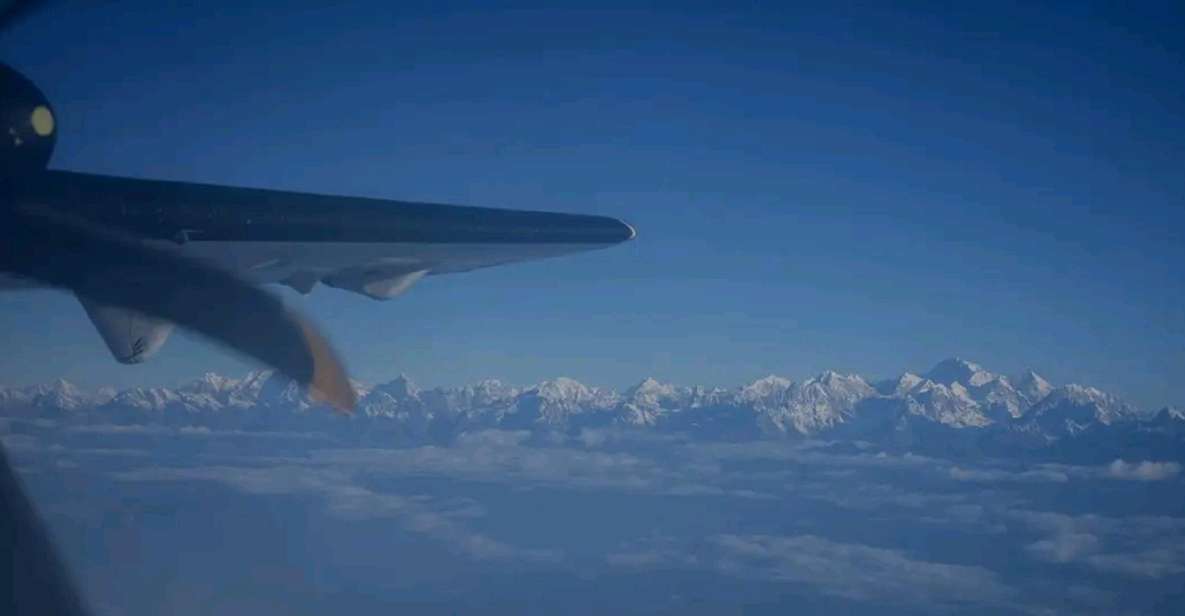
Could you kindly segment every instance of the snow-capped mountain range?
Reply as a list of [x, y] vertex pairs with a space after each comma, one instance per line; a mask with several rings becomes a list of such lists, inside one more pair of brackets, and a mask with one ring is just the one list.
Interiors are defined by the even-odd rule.
[[372, 387], [356, 384], [360, 401], [356, 413], [346, 418], [320, 407], [305, 391], [284, 377], [266, 372], [253, 372], [239, 379], [209, 374], [183, 386], [85, 392], [65, 381], [23, 388], [0, 387], [0, 415], [61, 414], [108, 422], [230, 423], [260, 426], [295, 418], [394, 427], [404, 435], [445, 437], [467, 430], [491, 428], [563, 431], [609, 427], [677, 432], [727, 439], [796, 436], [874, 440], [890, 437], [914, 442], [921, 434], [931, 439], [937, 430], [945, 440], [987, 435], [1040, 445], [1119, 425], [1185, 435], [1185, 411], [1167, 408], [1157, 413], [1141, 413], [1115, 397], [1091, 387], [1074, 384], [1055, 386], [1031, 370], [1014, 378], [992, 373], [974, 362], [948, 358], [923, 374], [906, 373], [895, 379], [872, 383], [859, 376], [829, 371], [801, 381], [771, 375], [732, 390], [677, 386], [646, 379], [623, 392], [588, 387], [570, 378], [559, 378], [521, 389], [491, 379], [463, 387], [420, 390], [405, 376]]

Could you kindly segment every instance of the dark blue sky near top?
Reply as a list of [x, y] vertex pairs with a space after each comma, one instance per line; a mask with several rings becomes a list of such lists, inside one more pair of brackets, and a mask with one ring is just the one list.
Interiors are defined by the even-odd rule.
[[[799, 377], [827, 368], [888, 377], [957, 354], [1006, 372], [1030, 366], [1054, 379], [1098, 385], [1146, 407], [1185, 402], [1185, 78], [1185, 10], [1178, 4], [1047, 4], [786, 6], [776, 3], [609, 6], [357, 2], [330, 8], [303, 2], [241, 2], [217, 11], [176, 2], [57, 3], [0, 37], [0, 57], [34, 79], [56, 106], [60, 132], [53, 167], [84, 171], [403, 199], [613, 215], [638, 227], [637, 241], [607, 251], [427, 280], [400, 299], [382, 304], [327, 288], [291, 299], [327, 329], [357, 377], [373, 382], [405, 371], [424, 384], [457, 383], [488, 376], [523, 383], [563, 374], [594, 384], [621, 387], [648, 375], [684, 383], [730, 385], [771, 372]], [[18, 385], [62, 376], [89, 385], [171, 383], [207, 370], [235, 373], [248, 366], [186, 334], [176, 335], [152, 363], [132, 368], [115, 364], [71, 296], [42, 291], [0, 294], [1, 379]]]

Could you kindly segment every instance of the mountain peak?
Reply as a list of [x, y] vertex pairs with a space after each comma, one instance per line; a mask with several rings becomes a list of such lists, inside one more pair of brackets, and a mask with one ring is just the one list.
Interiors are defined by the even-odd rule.
[[841, 374], [834, 371], [826, 371], [799, 384], [794, 384], [784, 379], [780, 381], [770, 381], [774, 385], [785, 385], [784, 394], [766, 400], [757, 399], [757, 409], [763, 412], [762, 420], [766, 428], [782, 433], [793, 432], [806, 435], [813, 434], [845, 422], [858, 403], [875, 394], [875, 390], [858, 376]]
[[1166, 406], [1152, 416], [1158, 421], [1165, 422], [1185, 422], [1185, 408], [1169, 407]]
[[907, 371], [900, 376], [895, 382], [894, 387], [893, 394], [900, 396], [920, 385], [924, 380], [921, 376]]
[[632, 398], [645, 396], [658, 397], [673, 395], [675, 390], [674, 386], [663, 383], [652, 377], [648, 377], [626, 391], [626, 396]]
[[1068, 384], [1052, 390], [1048, 395], [1032, 408], [1031, 412], [1038, 420], [1050, 424], [1063, 421], [1076, 425], [1084, 425], [1093, 421], [1108, 425], [1116, 421], [1135, 417], [1135, 410], [1114, 396], [1093, 387], [1076, 384]]
[[535, 386], [532, 391], [539, 397], [551, 400], [565, 400], [576, 401], [583, 400], [592, 396], [592, 390], [578, 381], [569, 377], [558, 377], [551, 380], [544, 381]]
[[487, 379], [483, 379], [467, 387], [476, 390], [483, 390], [488, 391], [512, 389], [501, 381], [500, 379], [488, 378]]
[[47, 383], [33, 386], [28, 389], [36, 395], [51, 395], [55, 394], [72, 395], [79, 395], [81, 390], [71, 382], [63, 378], [59, 378]]
[[848, 385], [853, 384], [857, 385], [866, 384], [863, 378], [858, 375], [852, 374], [845, 374], [832, 370], [827, 370], [817, 375], [808, 381], [820, 383], [830, 386], [839, 385]]
[[583, 389], [587, 387], [585, 385], [573, 378], [565, 376], [560, 376], [552, 379], [541, 382], [537, 387], [542, 388], [580, 389]]
[[390, 381], [374, 388], [390, 395], [406, 398], [413, 398], [418, 396], [420, 392], [419, 388], [415, 384], [405, 373], [400, 373], [397, 377]]
[[1030, 369], [1016, 379], [1016, 387], [1017, 391], [1027, 404], [1031, 406], [1036, 404], [1047, 397], [1054, 389], [1048, 381], [1031, 369]]
[[981, 386], [997, 378], [994, 374], [985, 370], [982, 366], [976, 363], [956, 357], [952, 357], [940, 362], [924, 375], [929, 380], [948, 386], [956, 382], [960, 383], [965, 386], [976, 387]]
[[589, 387], [573, 379], [566, 377], [559, 377], [548, 381], [545, 381], [522, 393], [517, 399], [515, 405], [521, 420], [528, 419], [532, 422], [553, 426], [566, 425], [572, 417], [582, 414], [607, 410], [615, 406], [618, 401], [616, 393]]
[[788, 389], [793, 385], [793, 381], [789, 379], [771, 374], [764, 377], [760, 378], [741, 388], [741, 396], [750, 399], [767, 397], [775, 393], [782, 392]]
[[1032, 369], [1026, 369], [1026, 371], [1015, 379], [1018, 385], [1032, 385], [1041, 387], [1051, 389], [1052, 385], [1043, 377]]
[[25, 389], [25, 396], [35, 407], [75, 410], [85, 406], [89, 401], [84, 393], [72, 383], [64, 379], [60, 378], [46, 384], [36, 385]]
[[199, 378], [181, 387], [181, 389], [195, 392], [212, 394], [221, 392], [236, 384], [237, 380], [217, 374], [213, 372], [206, 372]]

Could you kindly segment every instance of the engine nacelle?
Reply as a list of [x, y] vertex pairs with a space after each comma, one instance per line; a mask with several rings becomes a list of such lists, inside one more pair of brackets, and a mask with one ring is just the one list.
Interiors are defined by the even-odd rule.
[[44, 94], [25, 76], [8, 66], [0, 63], [0, 177], [18, 177], [46, 169], [52, 155], [56, 140], [56, 120], [53, 110]]
[[338, 272], [322, 280], [325, 285], [361, 294], [373, 299], [384, 300], [390, 299], [402, 294], [427, 274], [427, 270], [409, 270], [405, 268], [386, 269], [372, 268], [364, 268]]
[[98, 303], [79, 296], [80, 302], [116, 360], [125, 364], [136, 364], [144, 362], [156, 353], [166, 341], [174, 327], [174, 323], [150, 317], [128, 309]]

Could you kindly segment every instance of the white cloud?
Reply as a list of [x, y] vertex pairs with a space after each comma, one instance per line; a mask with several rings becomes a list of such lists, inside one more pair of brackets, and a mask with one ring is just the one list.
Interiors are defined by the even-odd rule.
[[899, 550], [835, 541], [811, 534], [794, 535], [722, 534], [694, 544], [679, 546], [670, 538], [656, 538], [610, 553], [605, 559], [609, 565], [629, 569], [708, 569], [739, 578], [805, 585], [813, 593], [820, 593], [854, 600], [929, 608], [973, 605], [1005, 607], [1017, 592], [1001, 582], [996, 574], [982, 567], [934, 562], [916, 559]]
[[511, 447], [523, 444], [531, 438], [531, 432], [523, 430], [495, 430], [494, 429], [471, 432], [464, 432], [457, 437], [456, 444], [462, 447], [478, 447], [482, 446], [499, 447]]
[[1098, 537], [1089, 533], [1058, 533], [1047, 539], [1038, 541], [1027, 546], [1026, 550], [1037, 559], [1051, 562], [1062, 563], [1073, 562], [1097, 551], [1101, 544]]
[[581, 451], [568, 449], [527, 447], [491, 440], [488, 436], [453, 448], [430, 446], [400, 449], [346, 449], [317, 451], [312, 457], [316, 462], [335, 468], [364, 468], [370, 472], [404, 476], [421, 475], [435, 475], [501, 483], [564, 485], [635, 490], [656, 489], [663, 477], [663, 470], [650, 461], [630, 454]]
[[757, 535], [718, 535], [711, 540], [720, 552], [718, 570], [741, 577], [756, 576], [772, 580], [804, 584], [823, 593], [854, 599], [899, 604], [962, 604], [966, 603], [995, 604], [1008, 601], [1015, 591], [1000, 582], [996, 574], [982, 567], [917, 560], [901, 551], [850, 543], [842, 543], [811, 535], [781, 536]]
[[329, 512], [346, 519], [392, 518], [399, 521], [405, 529], [436, 538], [458, 551], [478, 560], [522, 560], [538, 562], [557, 562], [563, 557], [558, 551], [519, 547], [504, 543], [467, 528], [458, 520], [480, 514], [472, 507], [439, 509], [439, 504], [430, 499], [378, 493], [353, 483], [349, 475], [340, 471], [294, 465], [263, 467], [214, 466], [186, 468], [156, 467], [116, 473], [112, 475], [116, 480], [130, 482], [155, 481], [216, 481], [250, 494], [266, 495], [309, 494], [324, 497]]
[[1049, 469], [1044, 469], [1015, 472], [993, 469], [967, 469], [952, 465], [948, 471], [949, 476], [956, 481], [989, 483], [990, 482], [1010, 482], [1041, 483], [1045, 482], [1062, 483], [1069, 481], [1069, 477], [1065, 472]]
[[1045, 533], [1046, 537], [1027, 546], [1028, 554], [1038, 560], [1055, 563], [1083, 565], [1099, 571], [1131, 577], [1158, 578], [1185, 573], [1185, 519], [1153, 516], [1134, 516], [1119, 518], [1094, 515], [1075, 516], [1053, 512], [1011, 511], [1008, 516], [1021, 522], [1030, 529]]
[[804, 480], [792, 486], [794, 494], [850, 510], [882, 512], [890, 508], [930, 511], [965, 502], [968, 497], [964, 494], [923, 492], [901, 488], [888, 483], [852, 480], [832, 481], [820, 481]]
[[1181, 465], [1174, 462], [1161, 462], [1143, 461], [1136, 463], [1129, 463], [1121, 459], [1117, 459], [1108, 466], [1105, 473], [1108, 478], [1137, 481], [1160, 481], [1174, 478], [1181, 472]]
[[354, 468], [368, 472], [396, 476], [439, 476], [494, 483], [508, 483], [518, 487], [556, 486], [686, 496], [725, 496], [741, 498], [767, 498], [771, 496], [746, 487], [734, 487], [729, 483], [738, 477], [722, 473], [720, 465], [712, 460], [693, 456], [670, 461], [662, 461], [636, 453], [566, 447], [526, 445], [529, 433], [491, 430], [464, 435], [451, 447], [428, 446], [391, 449], [345, 449], [319, 450], [312, 453], [313, 462], [331, 468]]
[[[800, 516], [782, 518], [777, 526], [745, 530], [785, 534], [726, 534], [688, 544], [652, 542], [596, 553], [601, 565], [631, 569], [675, 568], [716, 571], [747, 578], [806, 585], [828, 595], [885, 603], [954, 606], [973, 604], [1008, 607], [1016, 592], [987, 567], [929, 561], [929, 552], [905, 552], [892, 532], [878, 536], [882, 547], [846, 542], [844, 514], [828, 520], [828, 512], [843, 508], [885, 525], [933, 525], [927, 531], [991, 534], [1042, 566], [1071, 574], [1106, 573], [1123, 582], [1131, 578], [1162, 579], [1185, 573], [1185, 535], [1185, 520], [1151, 516], [1113, 517], [1022, 510], [1039, 490], [1030, 484], [1070, 484], [1058, 493], [1089, 489], [1091, 481], [1110, 479], [1156, 481], [1180, 476], [1177, 463], [1117, 461], [1109, 465], [1020, 464], [1003, 460], [951, 461], [908, 454], [895, 455], [848, 449], [840, 453], [821, 442], [699, 443], [606, 430], [585, 432], [564, 442], [542, 440], [526, 431], [485, 430], [460, 434], [452, 446], [316, 449], [317, 443], [284, 442], [265, 449], [246, 447], [205, 448], [194, 458], [169, 458], [197, 466], [126, 469], [132, 461], [114, 460], [121, 481], [216, 481], [252, 495], [308, 494], [319, 498], [332, 515], [346, 520], [390, 519], [390, 525], [437, 539], [444, 546], [475, 559], [568, 562], [561, 550], [512, 545], [478, 531], [484, 511], [479, 504], [455, 497], [475, 481], [513, 489], [556, 488], [683, 496], [698, 506], [712, 496], [711, 507], [737, 506], [730, 499], [781, 498]], [[141, 433], [191, 439], [269, 435], [303, 437], [300, 433], [257, 433], [180, 427], [99, 425], [75, 428], [67, 443], [102, 441], [103, 436]], [[452, 500], [389, 493], [375, 486], [408, 484], [405, 478], [453, 481]], [[80, 456], [85, 450], [67, 447], [84, 469], [93, 470], [98, 458]], [[15, 445], [32, 447], [36, 442], [18, 435]], [[64, 431], [38, 433], [50, 441]], [[1036, 582], [1017, 580], [1029, 592]], [[706, 534], [732, 531], [716, 526]], [[582, 551], [572, 548], [573, 561]]]
[[697, 555], [679, 548], [669, 539], [648, 541], [645, 545], [629, 547], [625, 549], [611, 553], [606, 556], [606, 561], [609, 565], [626, 568], [643, 569], [681, 569], [698, 567], [703, 564]]
[[1185, 573], [1185, 545], [1178, 544], [1173, 546], [1157, 548], [1131, 553], [1118, 553], [1093, 555], [1086, 559], [1087, 564], [1096, 569], [1107, 572], [1111, 572], [1133, 577], [1157, 579]]

